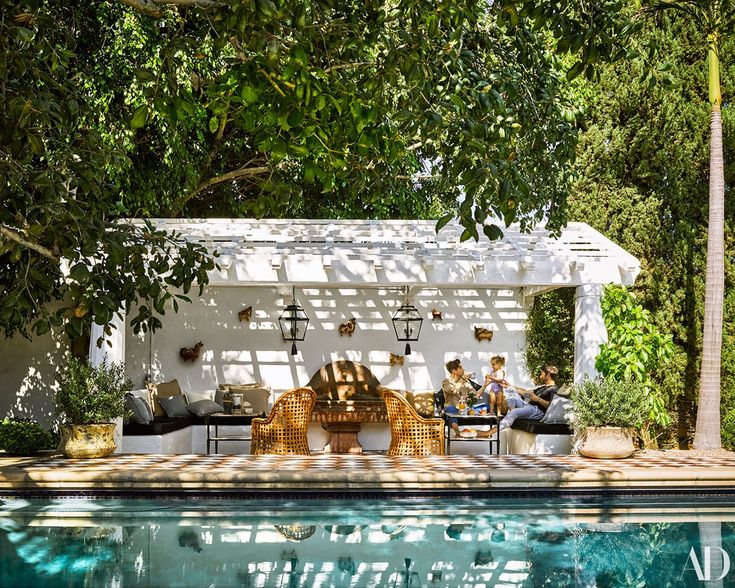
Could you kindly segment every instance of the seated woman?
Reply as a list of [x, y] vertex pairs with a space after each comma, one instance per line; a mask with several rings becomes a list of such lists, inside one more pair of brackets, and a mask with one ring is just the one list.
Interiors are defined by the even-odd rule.
[[[459, 412], [457, 406], [461, 401], [465, 401], [469, 392], [473, 391], [477, 392], [478, 402], [487, 402], [487, 396], [485, 390], [489, 382], [487, 379], [483, 385], [473, 382], [465, 372], [463, 367], [459, 359], [455, 359], [450, 361], [446, 364], [446, 368], [449, 373], [449, 377], [444, 379], [442, 383], [442, 389], [445, 399], [445, 413], [455, 414]], [[455, 436], [459, 436], [459, 427], [456, 419], [450, 418], [450, 426]]]

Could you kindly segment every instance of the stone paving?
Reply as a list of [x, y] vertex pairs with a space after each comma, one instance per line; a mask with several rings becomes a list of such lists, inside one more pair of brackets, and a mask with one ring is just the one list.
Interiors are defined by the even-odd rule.
[[530, 455], [455, 455], [420, 458], [390, 457], [380, 454], [349, 455], [315, 454], [310, 456], [178, 455], [121, 454], [99, 459], [67, 459], [57, 455], [36, 458], [0, 457], [0, 490], [33, 492], [38, 491], [204, 491], [236, 492], [283, 491], [370, 492], [393, 491], [405, 492], [511, 490], [645, 489], [656, 490], [711, 488], [723, 490], [735, 489], [735, 454], [726, 452], [710, 453], [679, 451], [644, 451], [624, 460], [595, 460], [573, 455], [534, 456]]

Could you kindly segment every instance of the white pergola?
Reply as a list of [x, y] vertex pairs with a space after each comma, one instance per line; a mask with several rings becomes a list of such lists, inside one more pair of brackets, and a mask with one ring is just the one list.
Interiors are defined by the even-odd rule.
[[[405, 286], [412, 289], [465, 286], [479, 288], [519, 288], [526, 299], [560, 287], [576, 287], [575, 322], [575, 382], [595, 373], [594, 362], [606, 335], [600, 304], [603, 284], [631, 285], [640, 271], [640, 261], [585, 223], [570, 223], [556, 239], [543, 227], [524, 234], [514, 225], [505, 230], [503, 239], [491, 242], [484, 238], [460, 242], [461, 225], [448, 225], [437, 234], [434, 221], [196, 219], [153, 219], [153, 224], [158, 228], [177, 232], [183, 239], [205, 245], [212, 252], [218, 252], [220, 269], [210, 272], [210, 286], [230, 286], [319, 287], [338, 286], [363, 287], [388, 287]], [[124, 361], [124, 324], [119, 324], [113, 335], [113, 347], [105, 350], [111, 359]], [[92, 357], [99, 354], [93, 343], [102, 333], [92, 332]]]

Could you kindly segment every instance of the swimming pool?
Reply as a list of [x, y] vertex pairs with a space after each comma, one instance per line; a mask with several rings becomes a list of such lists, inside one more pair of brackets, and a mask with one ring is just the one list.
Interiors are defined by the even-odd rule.
[[723, 575], [722, 586], [735, 585], [735, 570], [728, 570], [730, 556], [735, 556], [735, 505], [730, 498], [699, 498], [686, 504], [679, 497], [617, 501], [563, 499], [527, 496], [496, 499], [461, 498], [366, 500], [274, 500], [196, 499], [180, 500], [59, 498], [31, 500], [12, 497], [0, 500], [0, 586], [27, 587], [242, 587], [501, 586], [507, 587], [548, 586], [706, 586], [702, 580]]

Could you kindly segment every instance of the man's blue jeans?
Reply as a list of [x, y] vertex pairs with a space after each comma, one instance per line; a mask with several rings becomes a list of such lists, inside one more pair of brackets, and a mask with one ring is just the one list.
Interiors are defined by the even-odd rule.
[[516, 419], [520, 418], [532, 420], [541, 420], [545, 413], [536, 405], [527, 403], [519, 397], [512, 397], [507, 400], [509, 408], [512, 408], [501, 421], [499, 427], [501, 431], [512, 426]]

